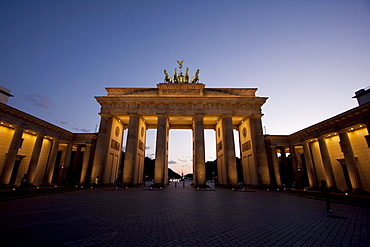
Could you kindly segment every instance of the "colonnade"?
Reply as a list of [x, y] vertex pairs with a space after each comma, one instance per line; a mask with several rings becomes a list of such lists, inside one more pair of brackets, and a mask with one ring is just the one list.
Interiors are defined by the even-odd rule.
[[[102, 117], [94, 160], [93, 174], [91, 177], [91, 183], [96, 176], [103, 178], [102, 183], [113, 183], [113, 179], [106, 175], [111, 172], [113, 164], [108, 159], [109, 153], [115, 151], [107, 145], [109, 138], [113, 138], [114, 124], [123, 129], [127, 128], [127, 135], [125, 155], [122, 174], [118, 174], [124, 186], [134, 186], [143, 182], [144, 153], [146, 138], [146, 129], [155, 127], [156, 129], [154, 184], [153, 186], [164, 187], [168, 182], [168, 161], [169, 131], [172, 127], [176, 129], [183, 128], [178, 125], [169, 122], [170, 116], [157, 114], [155, 126], [150, 126], [145, 122], [145, 117], [137, 114], [130, 114], [126, 125], [112, 116], [104, 115]], [[222, 185], [233, 186], [237, 186], [238, 182], [235, 147], [234, 134], [233, 130], [240, 128], [233, 125], [232, 116], [219, 116], [217, 123], [213, 125], [216, 135], [216, 147], [218, 170], [218, 183]], [[204, 131], [206, 127], [204, 121], [206, 115], [193, 115], [191, 123], [193, 147], [193, 184], [200, 187], [206, 186], [205, 149], [205, 138]], [[257, 154], [253, 153], [258, 142], [256, 138], [251, 138], [253, 132], [257, 132], [262, 134], [262, 130], [251, 130], [251, 126], [246, 125], [252, 121], [246, 121], [243, 126], [247, 126], [251, 133], [244, 137], [252, 139], [252, 143], [253, 149], [246, 149], [245, 152], [250, 152], [254, 160], [263, 160], [266, 162], [265, 167], [267, 167], [267, 160], [258, 156], [264, 156], [264, 151]], [[253, 161], [248, 165], [253, 166], [253, 174], [245, 173], [244, 175], [249, 177], [266, 176], [259, 174], [263, 169], [257, 168], [257, 163]], [[123, 141], [123, 135], [116, 138], [118, 142]], [[260, 118], [256, 118], [253, 123], [261, 120]], [[264, 184], [269, 183], [263, 180]], [[245, 119], [250, 120], [247, 116]]]
[[[368, 135], [368, 131], [364, 124], [359, 124], [353, 127], [342, 129], [336, 132], [321, 134], [317, 137], [306, 139], [294, 144], [289, 144], [294, 142], [295, 137], [293, 135], [282, 140], [281, 137], [268, 136], [266, 139], [270, 141], [270, 149], [272, 160], [272, 165], [275, 183], [277, 187], [282, 187], [281, 168], [287, 165], [286, 156], [286, 149], [290, 154], [290, 165], [291, 177], [298, 187], [308, 186], [312, 188], [319, 188], [321, 180], [325, 180], [330, 188], [333, 190], [364, 191], [363, 178], [359, 170], [360, 165], [367, 164], [368, 160], [367, 155], [362, 151], [367, 150], [367, 145], [364, 138]], [[306, 178], [308, 180], [305, 185], [303, 180]], [[280, 153], [280, 163], [279, 160], [278, 153]], [[356, 151], [358, 157], [354, 156]]]
[[[93, 143], [84, 142], [95, 136], [90, 134], [85, 135], [82, 139], [86, 137], [88, 138], [80, 143], [74, 140], [67, 141], [46, 135], [17, 125], [1, 122], [0, 133], [3, 142], [0, 146], [1, 152], [1, 160], [3, 160], [3, 164], [0, 168], [0, 183], [2, 186], [15, 185], [19, 185], [25, 173], [30, 185], [46, 185], [66, 183], [85, 183], [88, 173], [89, 167], [91, 170], [91, 164], [93, 149]], [[78, 138], [76, 133], [74, 139], [81, 138], [82, 133]], [[83, 157], [80, 156], [83, 151]], [[73, 160], [70, 159], [74, 156]]]

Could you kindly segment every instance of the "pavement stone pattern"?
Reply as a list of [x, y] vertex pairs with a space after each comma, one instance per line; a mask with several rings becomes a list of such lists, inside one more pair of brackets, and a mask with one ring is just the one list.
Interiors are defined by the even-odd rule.
[[116, 189], [112, 187], [86, 188], [64, 193], [32, 197], [0, 202], [0, 232], [1, 246], [370, 246], [370, 209], [346, 204], [332, 203], [333, 214], [325, 211], [325, 202], [321, 200], [296, 196], [284, 193], [256, 189], [236, 190], [222, 188], [196, 189], [188, 185], [182, 187], [180, 182], [176, 188], [173, 183], [164, 189], [151, 189], [147, 187], [121, 188]]

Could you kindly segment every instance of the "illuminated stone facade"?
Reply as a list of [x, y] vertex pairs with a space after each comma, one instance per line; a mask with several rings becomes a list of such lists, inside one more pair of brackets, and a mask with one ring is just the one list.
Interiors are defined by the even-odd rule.
[[287, 136], [266, 136], [265, 138], [270, 167], [270, 172], [272, 184], [278, 187], [289, 186], [294, 182], [294, 186], [301, 188], [305, 187], [318, 188], [321, 180], [325, 180], [332, 190], [351, 191], [359, 192], [370, 191], [370, 140], [369, 136], [370, 116], [370, 103], [366, 103], [314, 125]]
[[[204, 83], [159, 83], [156, 88], [107, 88], [108, 96], [95, 97], [101, 106], [101, 121], [97, 144], [97, 150], [95, 154], [92, 179], [97, 176], [102, 178], [104, 183], [112, 183], [116, 177], [121, 177], [123, 184], [130, 185], [142, 184], [144, 159], [145, 155], [146, 131], [150, 129], [157, 129], [154, 183], [159, 186], [165, 186], [167, 182], [168, 154], [168, 138], [170, 129], [191, 129], [193, 133], [193, 181], [196, 186], [206, 186], [205, 159], [205, 148], [204, 129], [215, 129], [218, 170], [218, 183], [227, 186], [236, 186], [238, 182], [234, 137], [233, 130], [237, 130], [239, 134], [241, 155], [244, 172], [244, 179], [248, 184], [259, 185], [268, 185], [270, 182], [261, 123], [261, 107], [265, 102], [267, 98], [254, 96], [257, 89], [251, 88], [206, 88]], [[112, 143], [118, 143], [122, 147], [123, 133], [127, 129], [127, 137], [126, 150], [123, 171], [120, 175], [119, 164], [121, 150], [115, 149]]]
[[85, 183], [90, 181], [90, 177], [92, 165], [92, 159], [96, 138], [96, 134], [75, 134], [49, 123], [0, 102], [0, 185], [4, 186], [13, 185], [19, 185], [24, 174], [27, 174], [29, 184], [37, 186], [41, 185]]
[[[288, 186], [317, 188], [321, 180], [326, 180], [331, 189], [344, 191], [363, 192], [370, 192], [370, 129], [370, 102], [365, 98], [361, 98], [359, 106], [292, 134], [283, 136], [271, 135], [263, 136], [261, 121], [261, 107], [268, 98], [255, 96], [256, 88], [207, 88], [202, 83], [161, 83], [155, 88], [107, 88], [107, 96], [95, 97], [101, 106], [101, 122], [98, 134], [78, 134], [70, 132], [5, 104], [7, 98], [0, 106], [0, 186], [19, 185], [24, 173], [27, 174], [29, 183], [36, 186], [62, 184], [91, 184], [98, 175], [102, 184], [111, 184], [118, 176], [125, 186], [142, 184], [147, 130], [153, 129], [157, 130], [155, 172], [154, 183], [158, 186], [166, 186], [167, 180], [169, 129], [191, 129], [193, 133], [193, 162], [194, 184], [198, 186], [206, 186], [204, 129], [215, 129], [215, 135], [218, 172], [218, 184], [235, 187], [239, 182], [255, 186], [268, 186], [279, 187]], [[242, 168], [242, 181], [238, 181], [234, 137], [235, 129], [239, 136], [239, 145]], [[123, 165], [121, 161], [124, 131], [127, 131], [125, 160]], [[370, 92], [365, 90], [355, 94], [357, 98], [367, 96]], [[8, 91], [4, 92], [7, 97], [11, 96]]]

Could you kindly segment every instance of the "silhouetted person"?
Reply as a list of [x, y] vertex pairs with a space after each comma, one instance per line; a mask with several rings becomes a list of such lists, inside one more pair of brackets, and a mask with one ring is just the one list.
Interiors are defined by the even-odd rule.
[[28, 185], [28, 181], [27, 174], [24, 174], [23, 179], [22, 177], [20, 188], [24, 189], [25, 191], [27, 189]]
[[121, 179], [117, 178], [114, 183], [114, 187], [119, 187], [120, 185], [120, 180]]
[[327, 186], [327, 184], [325, 180], [322, 180], [321, 183], [320, 189], [324, 198], [325, 198], [326, 204], [326, 208], [328, 212], [333, 212], [332, 208], [331, 210], [330, 201], [330, 192]]

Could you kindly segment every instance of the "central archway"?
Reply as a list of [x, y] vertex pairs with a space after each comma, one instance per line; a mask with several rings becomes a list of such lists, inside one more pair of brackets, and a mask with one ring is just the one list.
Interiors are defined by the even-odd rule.
[[[109, 183], [108, 178], [103, 174], [114, 164], [109, 159], [111, 154], [120, 155], [119, 147], [123, 141], [123, 131], [127, 132], [126, 151], [122, 176], [122, 182], [127, 185], [136, 185], [142, 183], [143, 162], [145, 155], [147, 130], [156, 129], [155, 152], [155, 170], [154, 181], [156, 185], [163, 186], [167, 185], [169, 146], [169, 136], [170, 130], [183, 129], [192, 131], [193, 183], [198, 186], [206, 186], [206, 172], [205, 168], [206, 156], [206, 145], [205, 130], [213, 130], [215, 138], [213, 146], [218, 165], [218, 183], [227, 186], [237, 186], [238, 181], [236, 159], [237, 154], [235, 150], [239, 147], [243, 167], [252, 169], [245, 169], [244, 179], [253, 177], [256, 185], [269, 185], [269, 177], [267, 159], [265, 151], [261, 120], [261, 107], [267, 99], [254, 96], [257, 89], [249, 88], [244, 89], [220, 88], [205, 88], [205, 84], [197, 83], [159, 83], [156, 88], [107, 88], [108, 96], [96, 97], [101, 106], [101, 121], [94, 159], [92, 177], [101, 176], [103, 183]], [[239, 140], [236, 144], [234, 137], [236, 132]], [[248, 161], [242, 158], [248, 156]], [[250, 175], [249, 171], [256, 172]]]

